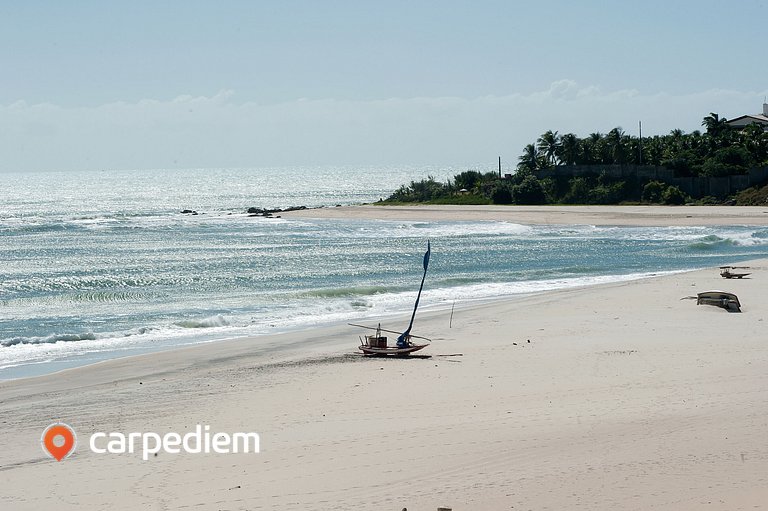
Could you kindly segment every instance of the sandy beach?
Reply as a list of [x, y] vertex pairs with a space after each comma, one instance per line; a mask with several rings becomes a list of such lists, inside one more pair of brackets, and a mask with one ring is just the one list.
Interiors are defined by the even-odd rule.
[[[414, 333], [434, 339], [420, 359], [367, 359], [355, 354], [359, 330], [345, 325], [278, 336], [235, 340], [104, 362], [51, 375], [0, 383], [0, 473], [0, 508], [12, 510], [68, 509], [341, 510], [436, 510], [440, 505], [458, 510], [621, 510], [760, 509], [768, 499], [767, 403], [768, 353], [766, 341], [768, 258], [749, 262], [750, 279], [725, 281], [715, 268], [616, 284], [549, 292], [485, 304], [457, 303], [455, 310], [420, 311]], [[398, 208], [358, 207], [302, 211], [292, 216], [374, 215], [378, 218], [500, 220], [523, 223], [558, 222], [616, 224], [627, 223], [727, 222], [764, 225], [768, 220], [763, 208], [584, 208], [575, 213], [569, 208]], [[210, 425], [213, 431], [255, 431], [262, 437], [260, 454], [157, 454], [144, 462], [140, 454], [95, 454], [87, 444], [93, 432], [188, 432], [198, 424]], [[79, 437], [75, 454], [59, 463], [45, 456], [40, 447], [41, 431], [56, 420], [72, 425]], [[743, 306], [741, 314], [680, 299], [711, 288], [736, 292]], [[399, 328], [408, 318], [387, 318], [385, 327]]]
[[392, 206], [361, 205], [344, 207], [311, 209], [282, 213], [288, 218], [357, 218], [391, 220], [437, 221], [503, 221], [529, 225], [552, 224], [569, 224], [639, 226], [649, 226], [734, 225], [768, 225], [768, 207], [696, 206], [484, 206], [427, 205]]

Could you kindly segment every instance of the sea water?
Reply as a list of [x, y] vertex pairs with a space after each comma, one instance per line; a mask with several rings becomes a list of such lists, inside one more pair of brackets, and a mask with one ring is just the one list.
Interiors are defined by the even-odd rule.
[[115, 357], [189, 344], [238, 337], [262, 335], [405, 312], [411, 309], [422, 273], [421, 261], [428, 239], [432, 246], [430, 273], [421, 304], [430, 309], [534, 292], [636, 278], [768, 256], [768, 229], [763, 227], [658, 227], [529, 226], [503, 222], [440, 222], [266, 218], [247, 216], [247, 208], [325, 207], [375, 201], [390, 194], [400, 184], [431, 175], [444, 180], [463, 169], [328, 167], [324, 168], [121, 171], [0, 174], [0, 379], [35, 375]]

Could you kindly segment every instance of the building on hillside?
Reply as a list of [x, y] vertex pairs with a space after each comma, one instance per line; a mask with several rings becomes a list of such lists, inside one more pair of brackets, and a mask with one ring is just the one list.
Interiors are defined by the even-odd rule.
[[763, 103], [763, 110], [762, 114], [743, 115], [727, 121], [727, 124], [738, 129], [742, 129], [751, 124], [758, 124], [762, 126], [764, 130], [768, 131], [768, 103]]

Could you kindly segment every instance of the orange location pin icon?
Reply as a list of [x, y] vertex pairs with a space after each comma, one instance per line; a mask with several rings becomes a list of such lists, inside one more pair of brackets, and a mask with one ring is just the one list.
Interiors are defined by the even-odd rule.
[[69, 426], [63, 423], [54, 423], [47, 427], [44, 431], [41, 438], [41, 444], [44, 452], [58, 461], [61, 461], [75, 451], [76, 443], [76, 436], [74, 430]]

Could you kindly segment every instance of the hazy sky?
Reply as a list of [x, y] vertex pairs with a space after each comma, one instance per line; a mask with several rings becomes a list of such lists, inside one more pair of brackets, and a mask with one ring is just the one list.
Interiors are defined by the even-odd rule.
[[765, 36], [768, 2], [760, 0], [526, 1], [308, 1], [25, 1], [0, 0], [0, 171], [360, 164], [450, 164], [475, 168], [492, 167], [499, 155], [512, 167], [523, 147], [548, 129], [585, 135], [619, 126], [635, 135], [641, 120], [644, 135], [699, 129], [702, 117], [713, 111], [727, 117], [759, 112], [768, 90]]

